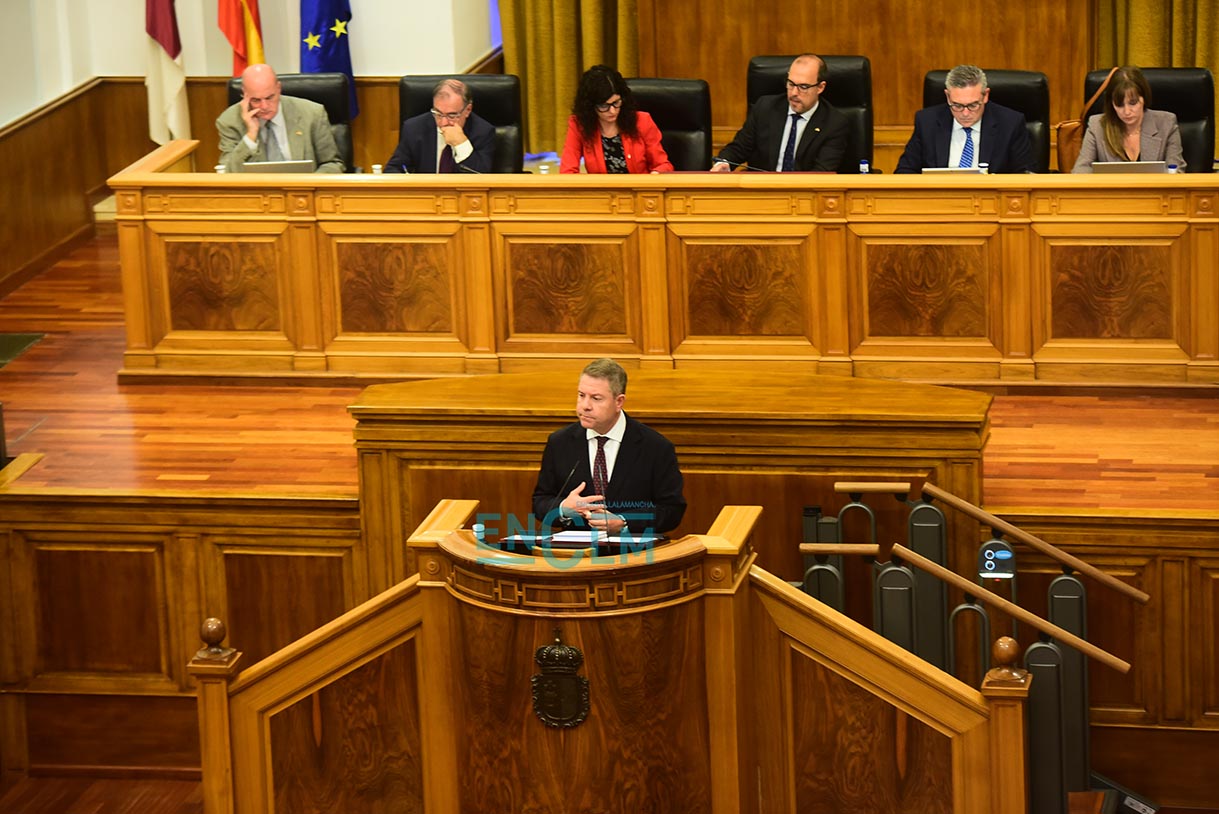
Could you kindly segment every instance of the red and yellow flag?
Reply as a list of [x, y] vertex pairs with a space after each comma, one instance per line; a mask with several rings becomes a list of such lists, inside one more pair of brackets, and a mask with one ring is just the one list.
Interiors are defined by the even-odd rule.
[[233, 48], [233, 76], [240, 75], [248, 65], [265, 62], [261, 32], [261, 25], [257, 0], [219, 0], [218, 25]]

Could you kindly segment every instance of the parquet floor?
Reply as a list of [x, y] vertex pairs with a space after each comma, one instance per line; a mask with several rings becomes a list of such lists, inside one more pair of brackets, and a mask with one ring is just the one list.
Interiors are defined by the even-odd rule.
[[[116, 239], [107, 235], [95, 239], [0, 301], [0, 332], [46, 332], [44, 340], [0, 370], [0, 390], [9, 454], [36, 452], [46, 457], [17, 481], [21, 488], [47, 487], [92, 490], [240, 491], [253, 494], [355, 496], [357, 485], [356, 462], [351, 436], [353, 424], [345, 409], [359, 393], [359, 387], [230, 386], [117, 384], [125, 338]], [[999, 395], [992, 406], [992, 435], [984, 456], [984, 502], [990, 509], [1044, 509], [1097, 512], [1136, 509], [1171, 513], [1219, 511], [1219, 387], [1214, 395]]]

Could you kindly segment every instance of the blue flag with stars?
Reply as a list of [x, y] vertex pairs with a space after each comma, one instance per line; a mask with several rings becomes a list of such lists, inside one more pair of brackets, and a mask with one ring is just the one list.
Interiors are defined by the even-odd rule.
[[301, 53], [300, 72], [342, 72], [351, 77], [351, 117], [358, 115], [358, 105], [355, 92], [355, 83], [351, 59], [348, 30], [351, 19], [350, 3], [346, 0], [301, 0]]

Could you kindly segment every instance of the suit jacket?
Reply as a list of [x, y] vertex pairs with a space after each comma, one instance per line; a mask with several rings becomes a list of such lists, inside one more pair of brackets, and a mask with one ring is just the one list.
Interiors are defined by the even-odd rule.
[[[437, 148], [436, 121], [429, 111], [402, 121], [399, 144], [384, 168], [384, 172], [435, 173], [438, 159]], [[466, 121], [463, 129], [473, 148], [473, 152], [465, 161], [458, 163], [454, 172], [487, 173], [491, 171], [494, 155], [495, 127], [471, 111]]]
[[[981, 142], [978, 163], [988, 163], [990, 173], [1016, 173], [1033, 171], [1033, 159], [1024, 114], [990, 101], [986, 106], [981, 122]], [[925, 167], [947, 167], [954, 119], [946, 103], [922, 109], [916, 114], [914, 131], [896, 168], [895, 173], [919, 173]]]
[[[717, 157], [736, 164], [747, 163], [754, 170], [773, 171], [780, 158], [781, 142], [789, 111], [787, 96], [780, 94], [760, 97], [751, 108], [744, 124], [731, 141], [721, 149]], [[807, 123], [796, 149], [795, 171], [838, 172], [847, 147], [849, 136], [849, 121], [821, 96], [817, 109]]]
[[[325, 108], [315, 102], [290, 96], [280, 95], [280, 107], [283, 112], [291, 159], [314, 160], [316, 173], [342, 173], [345, 168], [333, 135]], [[255, 150], [250, 150], [245, 141], [246, 127], [240, 113], [240, 103], [234, 103], [215, 120], [219, 135], [220, 161], [228, 172], [240, 172], [247, 161], [267, 161], [264, 145], [260, 142]]]
[[[679, 525], [687, 503], [682, 492], [683, 482], [674, 447], [667, 438], [628, 416], [626, 427], [607, 489], [606, 504], [610, 511], [625, 517], [630, 531], [637, 534], [646, 532], [665, 533]], [[586, 429], [578, 421], [551, 434], [546, 445], [532, 501], [534, 516], [546, 527], [557, 521], [560, 502], [581, 482], [586, 483], [585, 494], [591, 494], [592, 477]]]
[[[632, 137], [622, 132], [621, 137], [629, 173], [670, 172], [674, 169], [661, 143], [661, 133], [648, 112], [636, 111], [637, 136]], [[584, 158], [587, 173], [607, 173], [600, 131], [594, 133], [590, 139], [584, 139], [576, 116], [572, 115], [569, 120], [561, 162], [561, 173], [579, 173], [580, 158]]]
[[[1178, 166], [1178, 172], [1184, 172], [1186, 165], [1183, 154], [1177, 117], [1173, 112], [1146, 109], [1140, 130], [1140, 153], [1137, 160], [1146, 161], [1164, 161]], [[1089, 117], [1088, 125], [1082, 141], [1080, 154], [1072, 170], [1073, 173], [1091, 173], [1094, 161], [1127, 161], [1127, 156], [1114, 154], [1105, 142], [1101, 113]]]

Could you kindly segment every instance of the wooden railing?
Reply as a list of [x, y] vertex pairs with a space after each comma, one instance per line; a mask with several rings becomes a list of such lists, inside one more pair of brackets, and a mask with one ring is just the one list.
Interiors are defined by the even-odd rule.
[[[206, 814], [260, 814], [314, 807], [348, 811], [393, 800], [399, 809], [433, 812], [570, 811], [597, 805], [618, 810], [649, 799], [669, 812], [789, 812], [803, 809], [814, 794], [847, 809], [864, 803], [890, 811], [1024, 812], [1022, 706], [1028, 683], [989, 680], [980, 692], [929, 666], [756, 566], [751, 539], [760, 507], [725, 507], [706, 535], [690, 535], [658, 548], [566, 560], [540, 550], [530, 557], [489, 545], [465, 528], [478, 505], [473, 501], [442, 501], [410, 538], [419, 573], [243, 671], [237, 651], [222, 647], [223, 627], [212, 621], [191, 671], [198, 681]], [[548, 668], [533, 662], [538, 645], [557, 641], [580, 652], [573, 679], [591, 701], [578, 725], [546, 725], [548, 694], [535, 689]], [[824, 783], [830, 771], [840, 774], [841, 783]]]

